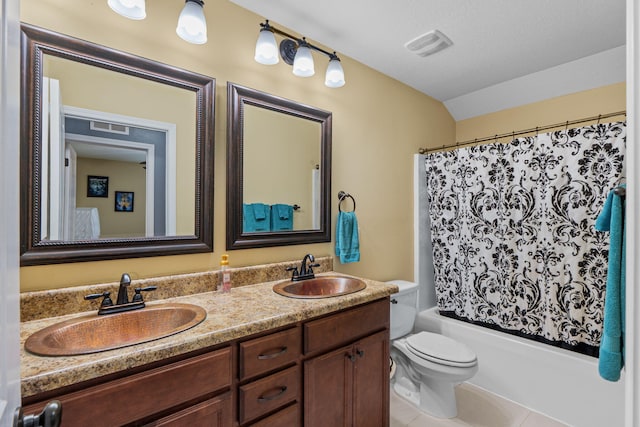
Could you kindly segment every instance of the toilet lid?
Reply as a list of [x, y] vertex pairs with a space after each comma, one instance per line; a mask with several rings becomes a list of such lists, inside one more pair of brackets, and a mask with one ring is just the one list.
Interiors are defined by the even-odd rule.
[[476, 355], [470, 348], [463, 344], [445, 336], [438, 334], [427, 332], [422, 332], [407, 337], [406, 341], [408, 349], [417, 356], [433, 362], [445, 365], [464, 367], [476, 365], [477, 361]]

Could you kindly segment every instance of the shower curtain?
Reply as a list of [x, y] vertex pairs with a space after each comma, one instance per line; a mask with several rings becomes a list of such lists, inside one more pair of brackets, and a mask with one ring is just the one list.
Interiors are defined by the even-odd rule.
[[426, 180], [434, 263], [437, 304], [441, 314], [595, 356], [601, 338], [609, 235], [594, 230], [594, 224], [609, 192], [623, 180], [626, 123], [618, 122], [583, 127], [515, 139], [509, 144], [493, 143], [426, 155]]

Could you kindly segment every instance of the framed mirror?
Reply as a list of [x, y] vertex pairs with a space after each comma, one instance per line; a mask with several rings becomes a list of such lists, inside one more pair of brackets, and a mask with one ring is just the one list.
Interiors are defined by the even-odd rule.
[[212, 78], [29, 25], [22, 24], [21, 76], [21, 265], [30, 265], [208, 252], [213, 251], [213, 205], [214, 105], [215, 82]]
[[227, 143], [227, 249], [251, 248], [314, 243], [331, 241], [330, 231], [331, 227], [330, 216], [332, 113], [232, 83], [227, 83], [228, 118]]

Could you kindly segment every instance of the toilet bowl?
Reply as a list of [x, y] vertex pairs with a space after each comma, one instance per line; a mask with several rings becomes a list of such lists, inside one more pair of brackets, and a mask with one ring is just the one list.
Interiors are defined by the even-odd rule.
[[396, 371], [391, 381], [393, 389], [397, 394], [430, 415], [441, 418], [451, 418], [457, 415], [455, 389], [456, 385], [473, 377], [479, 368], [476, 354], [467, 346], [450, 338], [431, 332], [422, 332], [411, 334], [417, 310], [417, 297], [418, 289], [415, 283], [400, 281], [391, 281], [400, 288], [399, 293], [391, 295], [391, 338], [392, 342], [391, 355], [396, 365]]

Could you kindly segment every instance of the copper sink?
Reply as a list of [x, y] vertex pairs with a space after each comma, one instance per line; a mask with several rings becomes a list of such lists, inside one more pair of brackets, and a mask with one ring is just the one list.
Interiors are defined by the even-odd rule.
[[360, 279], [348, 277], [336, 276], [324, 276], [295, 282], [293, 281], [284, 281], [276, 284], [273, 288], [274, 292], [287, 297], [308, 299], [313, 298], [325, 298], [339, 296], [357, 292], [366, 288], [366, 283]]
[[184, 331], [202, 322], [206, 317], [206, 311], [202, 308], [193, 304], [169, 303], [165, 304], [152, 305], [140, 310], [108, 315], [100, 315], [94, 314], [72, 319], [55, 324], [36, 332], [27, 338], [25, 345], [26, 350], [37, 355], [50, 356], [65, 356], [85, 354], [100, 352], [151, 341]]

